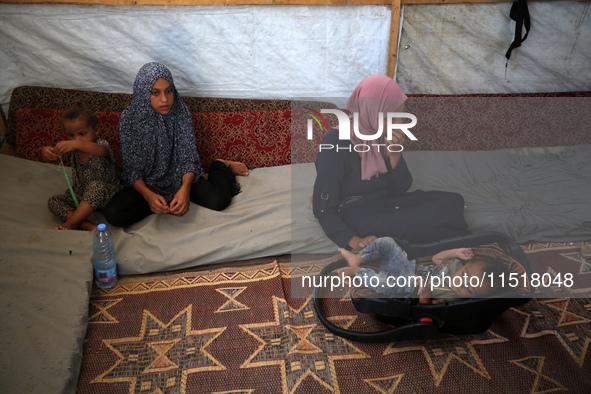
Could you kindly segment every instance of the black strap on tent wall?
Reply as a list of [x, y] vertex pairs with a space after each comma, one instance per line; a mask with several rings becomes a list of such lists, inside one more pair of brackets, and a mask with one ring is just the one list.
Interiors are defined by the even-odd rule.
[[[515, 31], [515, 35], [514, 39], [505, 55], [506, 59], [506, 68], [513, 49], [520, 47], [522, 42], [526, 40], [530, 29], [530, 17], [527, 2], [526, 0], [518, 0], [513, 3], [510, 12], [510, 18], [516, 22]], [[524, 24], [525, 25], [526, 33], [522, 38], [522, 31]]]

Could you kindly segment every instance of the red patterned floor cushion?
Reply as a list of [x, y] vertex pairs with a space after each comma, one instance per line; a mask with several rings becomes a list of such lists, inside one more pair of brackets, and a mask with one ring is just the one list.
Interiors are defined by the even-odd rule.
[[[404, 150], [488, 150], [506, 148], [587, 144], [591, 144], [591, 119], [588, 115], [591, 104], [591, 97], [418, 97], [409, 97], [405, 110], [415, 115], [419, 123], [411, 130], [419, 140], [404, 143]], [[330, 129], [338, 125], [336, 116], [328, 114], [323, 116], [328, 125], [312, 122], [313, 132], [312, 141], [307, 138], [307, 124], [313, 118], [305, 108], [293, 111], [289, 109], [216, 111], [210, 112], [193, 112], [192, 117], [195, 125], [197, 146], [205, 172], [216, 158], [245, 162], [250, 169], [296, 163], [313, 162], [324, 134]], [[16, 149], [18, 157], [41, 161], [40, 148], [47, 145], [53, 145], [65, 137], [60, 122], [63, 110], [36, 108], [21, 108], [16, 115]], [[120, 169], [118, 126], [120, 112], [97, 112], [101, 121], [97, 135], [109, 142], [116, 156]]]

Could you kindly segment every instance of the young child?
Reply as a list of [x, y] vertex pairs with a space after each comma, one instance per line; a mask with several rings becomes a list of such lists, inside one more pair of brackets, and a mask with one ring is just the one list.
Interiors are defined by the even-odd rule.
[[[363, 284], [377, 294], [392, 297], [410, 297], [415, 289], [415, 283], [418, 287], [419, 303], [436, 303], [461, 298], [475, 298], [491, 295], [501, 287], [493, 287], [494, 283], [500, 286], [500, 281], [491, 282], [491, 273], [494, 279], [507, 270], [502, 263], [489, 256], [474, 256], [472, 249], [468, 248], [462, 248], [446, 250], [435, 254], [432, 258], [432, 264], [422, 264], [417, 267], [416, 260], [409, 261], [406, 253], [396, 243], [392, 238], [385, 237], [377, 239], [356, 254], [339, 247], [339, 251], [348, 262], [348, 266], [338, 272], [348, 276], [357, 276], [365, 279]], [[382, 261], [377, 274], [373, 269], [361, 267], [361, 263], [368, 263]], [[378, 280], [369, 280], [375, 276]], [[403, 279], [396, 281], [399, 276]]]
[[79, 204], [77, 208], [69, 190], [62, 194], [52, 196], [48, 201], [49, 210], [63, 220], [63, 224], [54, 229], [79, 229], [91, 231], [96, 231], [97, 225], [86, 219], [96, 210], [102, 209], [121, 188], [116, 172], [116, 164], [114, 155], [107, 141], [97, 138], [95, 133], [100, 121], [95, 112], [82, 103], [77, 103], [64, 113], [62, 120], [62, 128], [70, 140], [59, 141], [54, 147], [46, 146], [41, 148], [41, 153], [44, 160], [58, 164], [61, 156], [63, 163], [70, 163], [72, 170], [72, 186]]

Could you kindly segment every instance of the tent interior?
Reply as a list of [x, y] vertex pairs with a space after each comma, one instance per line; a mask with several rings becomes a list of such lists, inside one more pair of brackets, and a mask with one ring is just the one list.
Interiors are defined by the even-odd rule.
[[[295, 243], [277, 239], [268, 249], [263, 246], [237, 259], [232, 242], [200, 240], [210, 258], [201, 272], [186, 253], [170, 250], [173, 247], [190, 249], [190, 240], [181, 242], [163, 234], [176, 226], [175, 217], [117, 230], [124, 262], [120, 280], [126, 284], [116, 292], [103, 291], [94, 287], [89, 256], [92, 236], [82, 231], [58, 232], [51, 228], [60, 223], [47, 210], [47, 193], [63, 191], [62, 176], [53, 166], [4, 156], [15, 156], [15, 147], [4, 140], [12, 92], [22, 86], [130, 94], [139, 67], [148, 62], [163, 62], [173, 73], [176, 86], [183, 97], [333, 101], [339, 106], [366, 76], [380, 74], [392, 77], [409, 96], [585, 92], [580, 119], [591, 119], [591, 1], [544, 1], [527, 2], [531, 23], [526, 39], [506, 56], [516, 34], [516, 21], [509, 14], [513, 3], [496, 0], [0, 0], [0, 152], [3, 207], [0, 208], [0, 380], [7, 392], [449, 392], [455, 384], [466, 391], [512, 392], [568, 389], [576, 392], [591, 392], [591, 356], [586, 353], [591, 340], [591, 308], [581, 294], [588, 294], [591, 259], [579, 252], [591, 243], [589, 215], [583, 218], [586, 233], [552, 238], [518, 240], [534, 261], [541, 246], [578, 262], [585, 292], [570, 295], [557, 290], [551, 299], [580, 306], [577, 312], [551, 304], [533, 304], [546, 310], [563, 313], [532, 328], [540, 309], [511, 310], [500, 325], [513, 327], [503, 336], [489, 330], [485, 336], [463, 340], [446, 336], [433, 342], [405, 342], [403, 345], [361, 345], [341, 340], [341, 356], [312, 355], [319, 345], [288, 323], [280, 335], [296, 335], [285, 352], [265, 359], [263, 352], [274, 340], [255, 333], [265, 327], [251, 311], [246, 321], [225, 316], [227, 329], [207, 327], [212, 311], [201, 312], [196, 303], [177, 306], [163, 288], [149, 288], [150, 278], [163, 273], [140, 262], [152, 255], [171, 261], [183, 254], [182, 263], [174, 266], [204, 280], [184, 288], [202, 289], [213, 276], [219, 281], [214, 296], [225, 296], [237, 311], [242, 290], [229, 290], [246, 280], [229, 277], [238, 271], [251, 272], [256, 262], [264, 267], [256, 274], [272, 272], [269, 277], [282, 276], [276, 262], [288, 265]], [[185, 319], [187, 336], [209, 335], [201, 344], [183, 348], [198, 352], [200, 365], [180, 366], [171, 356], [174, 345], [164, 340], [146, 350], [152, 360], [132, 374], [118, 369], [129, 365], [122, 343], [142, 338], [151, 331], [175, 326], [178, 319]], [[300, 179], [286, 168], [276, 173], [264, 167], [244, 181], [242, 198], [252, 189], [259, 202], [272, 204], [275, 191], [257, 183], [271, 179], [278, 185], [287, 180], [287, 197]], [[151, 295], [138, 302], [140, 326], [127, 326], [110, 339], [107, 329], [117, 321], [110, 313], [127, 293]], [[587, 155], [578, 162], [567, 162], [578, 182], [589, 191], [591, 173], [589, 142], [582, 142], [575, 150], [555, 148], [542, 153], [561, 156]], [[337, 247], [325, 238], [320, 227], [302, 237], [314, 240], [304, 252], [314, 254], [317, 264], [334, 261]], [[278, 321], [278, 309], [295, 318], [303, 314], [302, 328], [315, 320], [311, 306], [284, 308], [278, 296], [268, 297], [269, 321]], [[515, 354], [493, 367], [495, 355], [478, 355], [487, 346], [510, 347]], [[261, 222], [269, 238], [281, 232], [281, 224]], [[43, 189], [8, 189], [33, 178]], [[184, 274], [180, 271], [165, 273], [158, 283], [172, 283]], [[408, 352], [423, 351], [424, 359], [405, 365]], [[242, 342], [248, 352], [239, 360], [231, 358]], [[188, 228], [199, 210], [181, 220], [180, 227]], [[161, 316], [153, 312], [153, 305], [171, 303]], [[421, 157], [409, 151], [409, 161], [421, 167]], [[232, 342], [223, 358], [220, 343]], [[357, 372], [343, 372], [345, 359]], [[298, 176], [315, 177], [311, 167]], [[293, 212], [277, 212], [285, 222]], [[238, 230], [228, 230], [229, 237], [239, 238]], [[44, 290], [36, 295], [29, 291], [30, 286]], [[526, 320], [530, 325], [521, 329], [516, 322]], [[203, 213], [214, 224], [216, 214]], [[40, 315], [48, 316], [54, 321], [46, 323]]]

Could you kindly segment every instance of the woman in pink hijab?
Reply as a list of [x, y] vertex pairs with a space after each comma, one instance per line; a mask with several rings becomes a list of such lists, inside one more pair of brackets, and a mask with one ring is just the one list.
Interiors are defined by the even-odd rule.
[[[334, 149], [323, 149], [318, 153], [316, 161], [317, 178], [314, 185], [313, 204], [314, 214], [328, 237], [340, 247], [357, 252], [378, 237], [389, 237], [414, 243], [426, 243], [467, 234], [467, 225], [463, 217], [464, 203], [463, 197], [459, 194], [439, 191], [416, 191], [407, 193], [412, 183], [412, 177], [397, 144], [404, 145], [405, 135], [401, 130], [393, 130], [391, 140], [386, 139], [386, 113], [402, 112], [406, 96], [398, 84], [388, 77], [381, 75], [373, 75], [364, 79], [353, 92], [346, 107], [351, 113], [350, 140], [339, 140], [339, 130], [331, 130], [323, 139], [323, 145]], [[358, 132], [366, 136], [376, 136], [376, 140], [365, 140], [357, 136], [354, 129], [354, 113], [358, 114]], [[378, 136], [380, 128], [384, 132]]]

